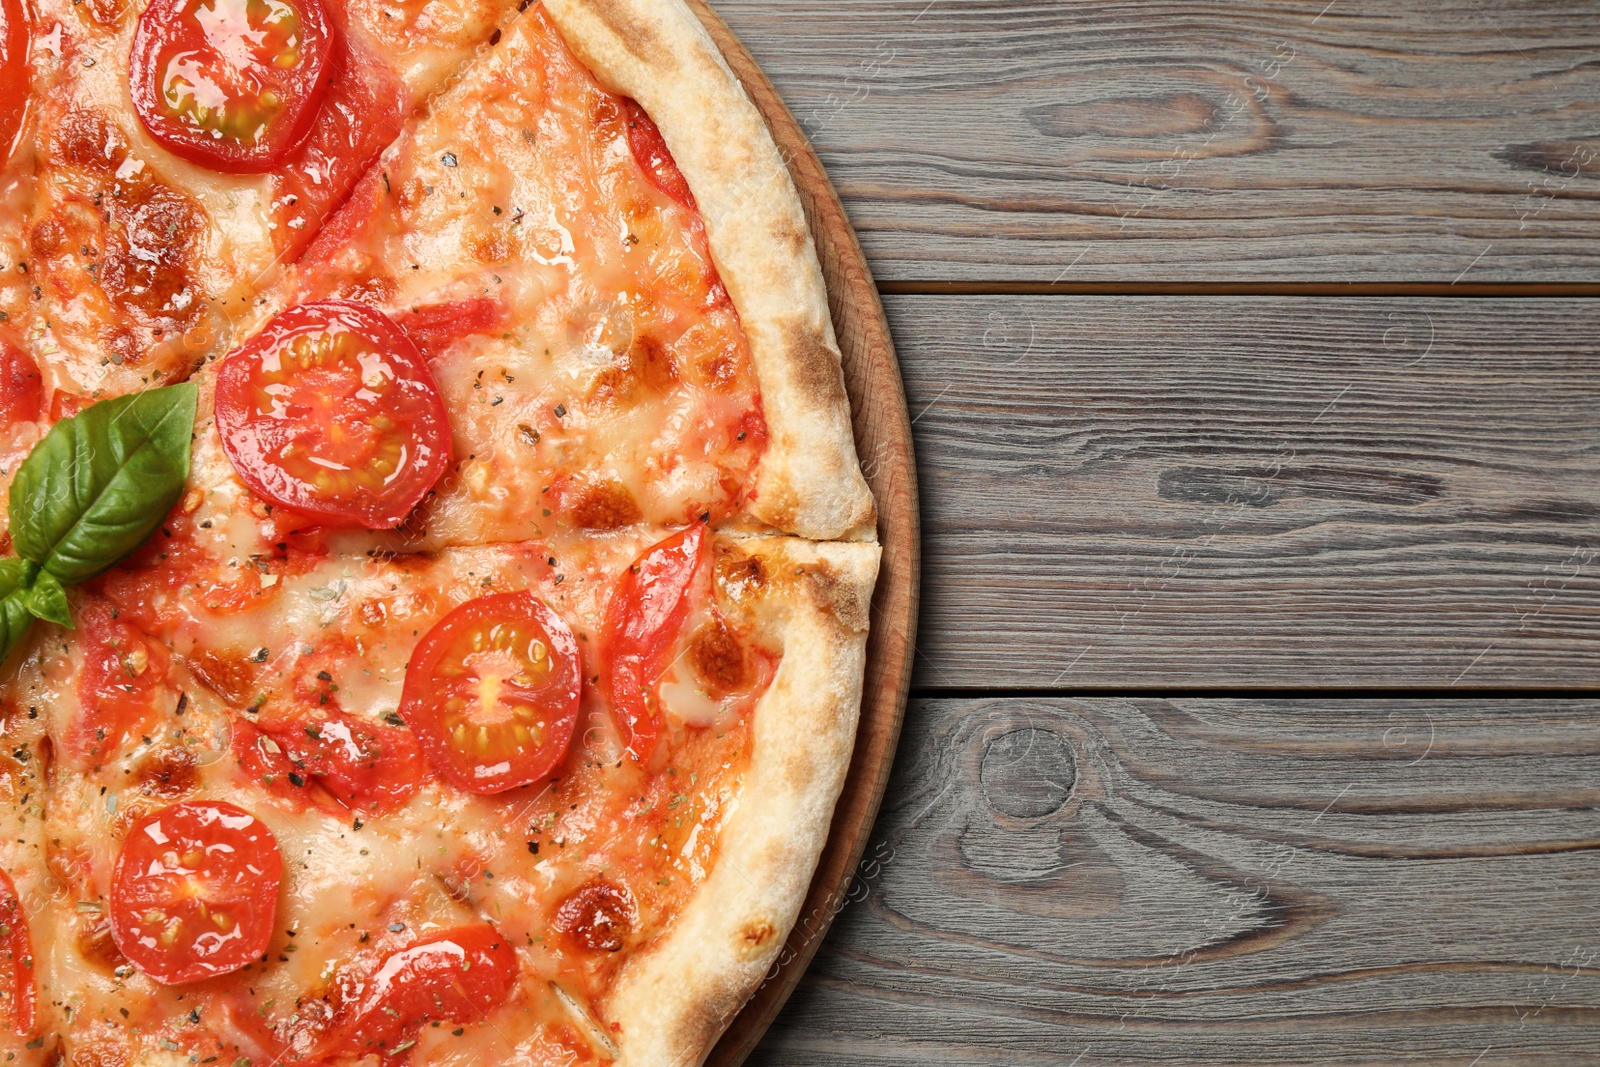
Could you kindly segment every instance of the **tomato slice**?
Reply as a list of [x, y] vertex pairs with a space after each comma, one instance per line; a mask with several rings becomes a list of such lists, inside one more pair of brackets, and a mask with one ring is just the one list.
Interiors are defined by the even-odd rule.
[[348, 34], [340, 39], [330, 60], [329, 87], [307, 137], [271, 175], [271, 210], [276, 226], [272, 234], [282, 262], [291, 262], [318, 235], [320, 227], [346, 202], [383, 149], [398, 138], [412, 103], [404, 85], [388, 65], [364, 48], [353, 47]]
[[413, 653], [407, 669], [400, 713], [415, 733], [430, 764], [462, 789], [488, 795], [546, 778], [565, 752], [576, 724], [581, 687], [581, 661], [577, 641], [569, 625], [532, 592], [494, 594], [459, 605], [428, 631]]
[[487, 333], [500, 329], [506, 320], [505, 308], [497, 301], [486, 296], [415, 307], [399, 319], [399, 325], [423, 353], [431, 357], [441, 353], [454, 342], [470, 335]]
[[463, 926], [424, 938], [387, 956], [373, 976], [362, 985], [360, 995], [338, 1008], [332, 1026], [310, 1056], [314, 1060], [359, 1056], [379, 1052], [393, 1056], [403, 1037], [430, 1021], [463, 1023], [476, 1020], [508, 998], [519, 974], [516, 953], [507, 940], [487, 923]]
[[80, 707], [67, 729], [65, 747], [69, 755], [82, 759], [108, 759], [133, 737], [150, 730], [170, 708], [162, 703], [170, 657], [165, 645], [150, 639], [128, 623], [111, 603], [96, 597], [85, 602], [78, 613], [84, 662], [78, 689]]
[[30, 90], [28, 63], [28, 47], [31, 36], [30, 24], [22, 0], [0, 0], [0, 157], [6, 156], [17, 143]]
[[651, 182], [661, 192], [690, 210], [696, 210], [696, 202], [688, 183], [677, 166], [657, 126], [641, 106], [630, 98], [623, 97], [621, 101], [622, 114], [628, 130], [629, 145], [634, 158]]
[[383, 313], [353, 301], [331, 300], [301, 304], [282, 313], [224, 361], [216, 384], [216, 419], [225, 450], [240, 477], [259, 496], [328, 525], [383, 529], [399, 525], [435, 484], [451, 460], [449, 417], [429, 368], [411, 340]]
[[327, 88], [333, 29], [321, 0], [153, 0], [139, 18], [130, 55], [130, 88], [135, 111], [151, 136], [176, 155], [210, 169], [237, 174], [270, 171], [305, 139]]
[[24, 1037], [31, 1035], [35, 1025], [35, 985], [33, 975], [34, 961], [27, 922], [14, 883], [4, 870], [0, 870], [0, 1021], [8, 1021], [14, 1034]]
[[312, 803], [340, 817], [350, 810], [362, 815], [383, 815], [400, 808], [415, 794], [422, 782], [425, 768], [415, 736], [402, 727], [379, 725], [329, 706], [294, 717], [250, 723], [240, 719], [234, 726], [232, 748], [247, 774], [277, 794]]
[[75, 416], [93, 403], [89, 398], [56, 389], [52, 395], [49, 407], [49, 417], [51, 422], [57, 422], [63, 419]]
[[34, 360], [8, 337], [0, 333], [0, 421], [9, 424], [20, 421], [35, 421], [39, 419], [42, 409], [43, 386], [39, 369]]
[[602, 635], [603, 687], [627, 732], [629, 747], [640, 761], [647, 761], [656, 744], [661, 720], [650, 694], [666, 668], [679, 635], [689, 615], [695, 580], [709, 561], [711, 545], [706, 526], [700, 522], [650, 547], [622, 574], [608, 602]]
[[110, 898], [111, 932], [118, 948], [136, 968], [156, 982], [171, 985], [197, 981], [238, 970], [265, 952], [272, 935], [283, 866], [280, 850], [270, 830], [252, 814], [225, 802], [186, 800], [140, 819], [129, 832], [114, 869]]

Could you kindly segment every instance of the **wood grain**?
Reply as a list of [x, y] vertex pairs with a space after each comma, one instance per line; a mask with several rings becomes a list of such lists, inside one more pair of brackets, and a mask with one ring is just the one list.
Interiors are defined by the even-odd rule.
[[770, 976], [734, 1019], [706, 1061], [708, 1067], [737, 1067], [751, 1051], [803, 975], [860, 859], [883, 796], [895, 752], [910, 681], [919, 600], [920, 540], [916, 469], [908, 414], [894, 347], [872, 275], [831, 182], [790, 113], [740, 42], [701, 0], [688, 0], [765, 118], [800, 193], [826, 281], [853, 415], [857, 449], [878, 509], [878, 537], [883, 551], [873, 603], [860, 723], [847, 779], [796, 930], [789, 937]]
[[1036, 0], [717, 0], [716, 7], [748, 44], [812, 137], [850, 212], [880, 279], [1057, 282], [1217, 281], [1594, 283], [1600, 280], [1600, 24], [1588, 0], [1545, 0], [1513, 5], [1474, 0], [1437, 0], [1401, 5], [1372, 0], [1245, 4], [1120, 0], [1089, 4]]
[[887, 305], [902, 353], [921, 469], [927, 552], [916, 686], [933, 689], [1115, 687], [1600, 685], [1600, 303], [1583, 301], [1066, 297], [889, 297]]
[[1468, 1065], [1593, 1063], [1600, 1038], [1600, 704], [1569, 702], [1069, 700], [914, 700], [884, 815], [843, 910], [803, 986], [751, 1062], [766, 1067], [791, 1064], [1325, 1064], [1418, 1063]]

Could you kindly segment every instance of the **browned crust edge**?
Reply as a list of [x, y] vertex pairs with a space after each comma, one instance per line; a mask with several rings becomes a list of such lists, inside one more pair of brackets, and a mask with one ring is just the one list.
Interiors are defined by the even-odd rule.
[[629, 1067], [683, 1067], [700, 1062], [771, 969], [804, 901], [850, 761], [859, 713], [871, 597], [879, 565], [879, 546], [861, 542], [814, 543], [787, 538], [765, 537], [725, 542], [761, 562], [773, 585], [761, 609], [783, 646], [779, 671], [753, 712], [752, 750], [738, 806], [721, 829], [717, 864], [660, 940], [630, 960], [599, 1010], [622, 1050], [617, 1063]]
[[780, 531], [818, 540], [837, 539], [872, 523], [875, 508], [856, 456], [840, 354], [829, 314], [825, 282], [798, 195], [783, 158], [763, 120], [700, 22], [680, 0], [544, 0], [545, 9], [574, 51], [605, 84], [636, 99], [654, 119], [697, 199], [716, 264], [739, 312], [758, 375], [769, 433], [751, 509], [757, 519]]

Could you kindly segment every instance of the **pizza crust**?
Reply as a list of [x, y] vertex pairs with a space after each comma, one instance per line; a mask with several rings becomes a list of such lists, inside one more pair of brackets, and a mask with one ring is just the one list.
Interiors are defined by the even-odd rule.
[[839, 539], [874, 521], [874, 504], [857, 460], [838, 347], [829, 313], [826, 287], [796, 188], [768, 128], [700, 22], [680, 0], [544, 0], [545, 9], [573, 50], [602, 82], [638, 101], [654, 120], [696, 197], [717, 267], [739, 312], [758, 375], [769, 436], [751, 509], [756, 518], [777, 530], [819, 540]]
[[660, 941], [630, 958], [599, 1010], [622, 1052], [617, 1062], [632, 1067], [686, 1067], [702, 1059], [768, 973], [798, 915], [829, 831], [834, 807], [849, 766], [860, 707], [871, 598], [879, 563], [879, 547], [869, 543], [816, 544], [783, 538], [754, 538], [737, 543], [774, 577], [775, 594], [767, 600], [784, 647], [778, 674], [753, 711], [753, 748], [738, 807], [722, 828], [716, 865]]

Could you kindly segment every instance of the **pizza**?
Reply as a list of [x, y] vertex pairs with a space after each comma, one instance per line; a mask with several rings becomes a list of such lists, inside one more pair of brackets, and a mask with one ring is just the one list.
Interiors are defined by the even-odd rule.
[[793, 182], [760, 116], [683, 0], [0, 0], [0, 485], [6, 496], [0, 588], [0, 1045], [6, 1065], [84, 1067], [698, 1063], [767, 974], [797, 918], [852, 756], [878, 558], [875, 509], [859, 466], [823, 279]]

